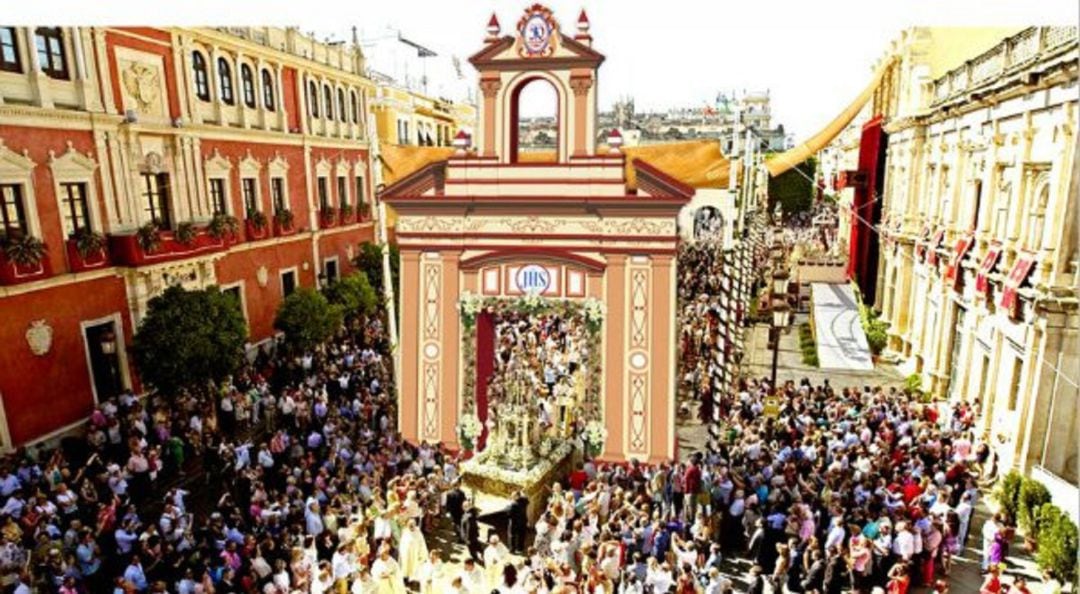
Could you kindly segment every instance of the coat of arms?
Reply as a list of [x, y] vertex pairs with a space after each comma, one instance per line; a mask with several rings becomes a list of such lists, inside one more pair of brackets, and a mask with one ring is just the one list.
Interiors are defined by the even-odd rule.
[[158, 101], [160, 94], [159, 76], [156, 68], [133, 61], [123, 73], [122, 78], [127, 94], [134, 100], [139, 111], [149, 113], [155, 113], [159, 111]]
[[33, 321], [25, 334], [26, 341], [33, 355], [42, 356], [46, 354], [50, 351], [53, 337], [53, 330], [44, 319]]
[[551, 10], [539, 4], [534, 4], [525, 11], [525, 15], [519, 20], [517, 27], [520, 37], [519, 53], [525, 57], [545, 57], [550, 56], [554, 53], [556, 40], [558, 36], [558, 24], [553, 17]]

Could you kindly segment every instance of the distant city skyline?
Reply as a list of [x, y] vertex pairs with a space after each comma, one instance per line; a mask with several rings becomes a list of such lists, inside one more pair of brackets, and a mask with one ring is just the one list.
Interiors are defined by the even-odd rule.
[[[771, 91], [773, 122], [781, 124], [800, 142], [836, 116], [869, 82], [873, 65], [901, 29], [914, 25], [969, 25], [1075, 24], [1080, 14], [1076, 3], [1009, 0], [910, 0], [903, 2], [840, 0], [822, 0], [813, 3], [784, 1], [731, 3], [706, 0], [678, 0], [660, 5], [635, 1], [611, 2], [555, 0], [547, 3], [566, 32], [572, 34], [581, 8], [588, 10], [596, 49], [608, 56], [599, 79], [599, 109], [609, 110], [617, 98], [633, 97], [639, 110], [650, 111], [711, 103], [717, 93], [733, 90]], [[133, 0], [93, 3], [70, 0], [56, 0], [46, 3], [20, 3], [8, 9], [8, 20], [15, 24], [77, 23], [207, 25], [294, 25], [321, 38], [350, 41], [354, 25], [364, 40], [398, 33], [438, 53], [428, 64], [429, 93], [458, 99], [475, 94], [475, 73], [466, 58], [483, 47], [486, 23], [494, 9], [501, 23], [503, 34], [511, 34], [521, 13], [532, 0], [447, 2], [428, 0], [397, 0], [390, 2], [361, 2], [319, 8], [293, 0], [233, 0], [224, 12], [218, 0], [193, 0], [160, 6]], [[381, 57], [369, 51], [372, 67], [378, 70]], [[463, 75], [459, 79], [453, 64], [455, 57]], [[66, 21], [56, 22], [56, 14], [65, 14]]]

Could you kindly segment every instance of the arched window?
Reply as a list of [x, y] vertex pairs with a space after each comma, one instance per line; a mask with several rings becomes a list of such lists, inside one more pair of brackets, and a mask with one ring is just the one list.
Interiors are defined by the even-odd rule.
[[511, 131], [510, 144], [510, 154], [512, 162], [557, 162], [560, 143], [558, 126], [559, 122], [559, 98], [558, 91], [551, 82], [542, 78], [532, 78], [522, 82], [512, 90], [510, 108]]
[[319, 117], [318, 99], [319, 101], [317, 87], [314, 81], [309, 81], [308, 95], [309, 95], [308, 99], [309, 113], [311, 117]]
[[256, 108], [256, 99], [254, 78], [252, 70], [248, 64], [241, 64], [241, 77], [243, 100], [247, 107], [252, 108]]
[[196, 51], [192, 55], [192, 66], [195, 91], [197, 98], [203, 101], [210, 101], [210, 92], [208, 78], [207, 65], [203, 56], [200, 52]]
[[269, 70], [263, 69], [261, 74], [263, 90], [263, 103], [266, 110], [275, 111], [275, 97], [274, 80], [272, 75]]
[[333, 119], [333, 100], [332, 91], [329, 85], [324, 85], [325, 114], [326, 119]]
[[343, 122], [347, 120], [348, 113], [346, 110], [345, 95], [343, 90], [339, 88], [337, 92], [338, 102], [338, 119]]
[[218, 64], [220, 91], [220, 97], [222, 101], [229, 105], [234, 105], [233, 81], [231, 74], [231, 70], [228, 61], [223, 57], [218, 59]]
[[359, 105], [356, 92], [351, 90], [350, 94], [351, 102], [351, 109], [352, 113], [353, 123], [360, 124], [359, 109]]

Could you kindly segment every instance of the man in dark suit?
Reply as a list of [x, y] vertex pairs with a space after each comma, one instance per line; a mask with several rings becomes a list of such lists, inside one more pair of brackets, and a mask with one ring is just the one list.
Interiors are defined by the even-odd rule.
[[522, 554], [525, 552], [526, 540], [526, 535], [528, 528], [528, 511], [529, 501], [522, 491], [518, 490], [515, 494], [509, 509], [509, 539], [512, 552]]
[[482, 549], [479, 536], [478, 511], [471, 503], [466, 502], [463, 516], [460, 523], [461, 529], [461, 535], [470, 553], [470, 556], [479, 563], [483, 565]]
[[454, 529], [464, 543], [465, 539], [460, 529], [462, 519], [464, 512], [464, 506], [466, 499], [465, 492], [461, 489], [460, 482], [455, 482], [452, 488], [446, 494], [445, 507], [450, 518]]

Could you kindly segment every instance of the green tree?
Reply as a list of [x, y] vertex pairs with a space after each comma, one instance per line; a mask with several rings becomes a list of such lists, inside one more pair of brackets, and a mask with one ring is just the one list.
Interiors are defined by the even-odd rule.
[[781, 205], [784, 215], [789, 216], [810, 210], [813, 204], [816, 189], [814, 182], [817, 165], [815, 158], [811, 157], [793, 168], [777, 176], [768, 178], [768, 199], [770, 212], [775, 210], [777, 202]]
[[[366, 274], [372, 287], [381, 295], [384, 290], [383, 279], [382, 254], [381, 247], [377, 244], [365, 242], [360, 245], [360, 253], [352, 260], [355, 267]], [[398, 247], [394, 244], [389, 245], [389, 255], [391, 274], [391, 278], [394, 294], [398, 295], [400, 286], [399, 281], [400, 255]]]
[[1077, 526], [1063, 511], [1050, 503], [1046, 503], [1040, 509], [1038, 515], [1039, 528], [1038, 547], [1035, 558], [1039, 567], [1052, 573], [1064, 583], [1072, 583], [1076, 592], [1077, 578], [1077, 556], [1079, 535]]
[[373, 313], [381, 302], [380, 294], [370, 283], [366, 274], [361, 270], [342, 278], [325, 289], [324, 293], [330, 302], [341, 307], [345, 316], [349, 317], [357, 315], [369, 315]]
[[149, 301], [147, 314], [134, 337], [132, 352], [142, 380], [164, 393], [172, 393], [183, 387], [204, 385], [208, 380], [218, 381], [235, 372], [243, 362], [244, 345], [248, 335], [247, 325], [239, 304], [234, 296], [223, 293], [216, 287], [191, 292], [175, 286]]
[[303, 287], [297, 289], [282, 302], [275, 317], [274, 327], [285, 333], [288, 344], [297, 350], [306, 351], [326, 341], [342, 326], [343, 314], [341, 306], [330, 303], [324, 295], [309, 287]]

